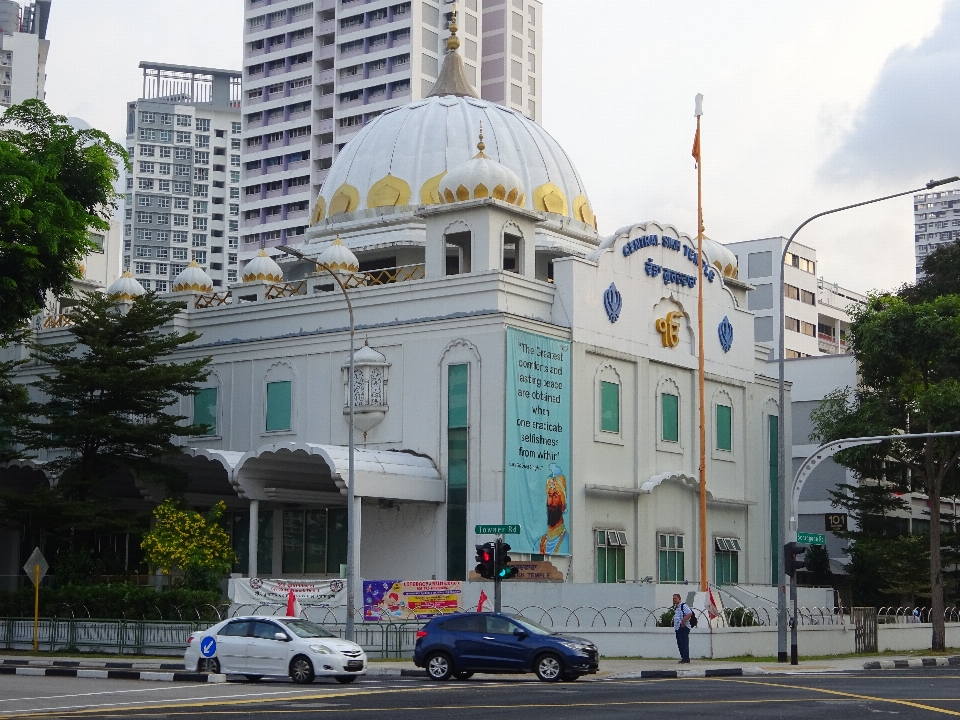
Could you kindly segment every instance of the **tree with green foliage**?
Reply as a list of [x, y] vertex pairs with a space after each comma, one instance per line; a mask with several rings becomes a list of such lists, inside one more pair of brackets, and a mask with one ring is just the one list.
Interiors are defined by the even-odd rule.
[[[839, 391], [827, 396], [812, 416], [815, 440], [823, 442], [849, 437], [960, 431], [960, 295], [950, 295], [912, 304], [894, 295], [871, 296], [854, 314], [848, 341], [859, 362], [858, 387]], [[941, 552], [940, 498], [944, 495], [944, 486], [953, 482], [960, 459], [960, 437], [889, 441], [848, 449], [835, 455], [836, 462], [854, 470], [861, 479], [878, 477], [878, 472], [885, 464], [908, 469], [920, 489], [930, 498], [929, 571], [933, 630], [931, 645], [935, 651], [945, 648], [944, 601], [944, 577]]]
[[154, 510], [155, 526], [145, 535], [141, 546], [150, 565], [168, 574], [175, 570], [183, 572], [183, 586], [188, 589], [201, 590], [219, 590], [220, 579], [229, 573], [236, 558], [228, 535], [218, 522], [225, 511], [225, 504], [221, 501], [216, 504], [205, 514], [180, 508], [176, 501], [168, 499]]
[[50, 368], [34, 384], [44, 400], [30, 409], [36, 419], [28, 425], [24, 433], [28, 449], [56, 448], [66, 451], [47, 465], [61, 476], [57, 487], [83, 502], [96, 487], [98, 479], [124, 466], [143, 473], [160, 473], [157, 461], [181, 452], [173, 437], [205, 435], [207, 427], [183, 424], [189, 418], [169, 412], [180, 396], [194, 395], [198, 385], [207, 378], [210, 357], [184, 362], [168, 361], [171, 354], [200, 336], [193, 332], [183, 334], [163, 328], [182, 309], [179, 303], [163, 301], [150, 292], [127, 303], [101, 293], [84, 293], [79, 302], [68, 310], [70, 341], [52, 346], [39, 340], [30, 346], [37, 362]]
[[827, 586], [832, 587], [833, 575], [830, 566], [830, 558], [825, 546], [821, 545], [810, 545], [805, 555], [805, 566], [806, 570], [804, 579], [816, 586]]
[[44, 306], [46, 294], [62, 295], [71, 293], [71, 281], [79, 276], [81, 258], [94, 247], [89, 238], [89, 230], [107, 230], [118, 198], [114, 185], [118, 177], [118, 162], [129, 163], [126, 151], [100, 130], [74, 130], [63, 116], [54, 115], [42, 101], [31, 99], [7, 110], [0, 119], [0, 306], [5, 307], [0, 319], [0, 337], [12, 334]]
[[922, 264], [924, 275], [916, 284], [909, 284], [902, 287], [897, 294], [909, 303], [914, 304], [928, 302], [945, 295], [960, 295], [960, 242], [954, 242], [939, 246], [930, 254], [925, 257]]
[[0, 362], [0, 463], [6, 462], [18, 458], [21, 454], [16, 448], [19, 438], [19, 432], [27, 420], [26, 414], [29, 403], [29, 398], [27, 388], [12, 381], [12, 374], [15, 368], [21, 363], [14, 361]]

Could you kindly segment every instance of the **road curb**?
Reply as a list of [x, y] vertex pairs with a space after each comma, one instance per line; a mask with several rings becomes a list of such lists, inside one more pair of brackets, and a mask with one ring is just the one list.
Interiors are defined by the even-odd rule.
[[911, 668], [932, 667], [960, 666], [960, 656], [951, 656], [947, 657], [937, 657], [904, 659], [871, 661], [863, 664], [863, 669], [868, 670], [905, 669]]
[[141, 662], [98, 661], [94, 660], [57, 660], [35, 659], [5, 659], [0, 662], [0, 667], [53, 667], [76, 668], [117, 669], [160, 670], [179, 671], [184, 667], [182, 661], [166, 663], [145, 661]]
[[763, 673], [757, 668], [741, 668], [694, 668], [678, 670], [643, 670], [638, 672], [617, 674], [609, 676], [605, 679], [613, 680], [632, 679], [667, 679], [690, 678], [731, 677], [759, 674]]
[[220, 674], [211, 674], [181, 671], [176, 672], [147, 671], [124, 669], [104, 669], [60, 667], [15, 666], [3, 665], [0, 669], [0, 675], [91, 678], [92, 679], [120, 679], [162, 682], [179, 682], [222, 683], [226, 682], [226, 675]]

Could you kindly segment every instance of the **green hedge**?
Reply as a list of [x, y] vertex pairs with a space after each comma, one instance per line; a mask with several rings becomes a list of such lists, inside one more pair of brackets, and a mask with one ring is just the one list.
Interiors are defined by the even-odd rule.
[[[109, 619], [194, 620], [200, 619], [209, 620], [218, 618], [212, 606], [223, 612], [223, 600], [219, 592], [176, 589], [158, 592], [151, 588], [127, 584], [110, 585], [73, 585], [55, 589], [40, 588], [40, 617], [65, 617]], [[29, 587], [10, 592], [0, 592], [0, 617], [34, 617], [34, 589]]]

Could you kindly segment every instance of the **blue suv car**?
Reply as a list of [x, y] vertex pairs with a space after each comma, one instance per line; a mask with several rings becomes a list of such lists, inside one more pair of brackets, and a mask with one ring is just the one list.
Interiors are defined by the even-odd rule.
[[475, 673], [536, 673], [539, 679], [546, 682], [573, 681], [585, 674], [597, 673], [598, 667], [598, 650], [590, 640], [557, 634], [521, 616], [497, 613], [464, 613], [434, 618], [418, 632], [414, 654], [414, 664], [425, 669], [432, 680], [467, 679]]

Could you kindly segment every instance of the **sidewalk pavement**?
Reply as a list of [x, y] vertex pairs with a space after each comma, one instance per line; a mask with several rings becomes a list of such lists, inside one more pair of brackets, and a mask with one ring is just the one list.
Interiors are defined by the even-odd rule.
[[[765, 662], [695, 659], [688, 665], [681, 665], [674, 659], [601, 659], [599, 672], [593, 678], [624, 679], [678, 677], [696, 677], [780, 674], [834, 673], [877, 669], [953, 665], [960, 663], [960, 658], [900, 658], [887, 656], [881, 660], [859, 657], [812, 660], [801, 660], [798, 666]], [[22, 655], [0, 655], [0, 670], [50, 668], [55, 675], [63, 669], [108, 670], [112, 672], [124, 670], [147, 671], [184, 671], [182, 661], [172, 657], [159, 657], [155, 660], [126, 660], [119, 656], [115, 659], [55, 656], [41, 657]], [[396, 660], [377, 660], [369, 663], [367, 677], [400, 676], [425, 676], [425, 672], [414, 665], [411, 659]]]

